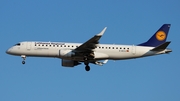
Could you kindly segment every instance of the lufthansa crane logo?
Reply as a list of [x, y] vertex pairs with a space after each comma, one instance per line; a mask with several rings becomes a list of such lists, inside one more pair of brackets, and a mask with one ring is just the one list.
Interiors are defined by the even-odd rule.
[[161, 41], [165, 40], [166, 36], [165, 32], [163, 31], [158, 31], [156, 34], [156, 36], [157, 40]]

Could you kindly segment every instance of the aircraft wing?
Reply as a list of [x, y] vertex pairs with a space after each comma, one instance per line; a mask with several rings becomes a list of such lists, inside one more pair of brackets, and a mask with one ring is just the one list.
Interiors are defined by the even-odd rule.
[[75, 51], [86, 52], [91, 52], [94, 48], [95, 50], [96, 46], [99, 42], [99, 40], [104, 33], [107, 27], [105, 27], [101, 32], [90, 39], [75, 49]]

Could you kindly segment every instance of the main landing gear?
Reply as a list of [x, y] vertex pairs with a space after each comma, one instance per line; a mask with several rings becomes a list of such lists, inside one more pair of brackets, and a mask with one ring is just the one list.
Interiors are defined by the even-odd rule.
[[86, 71], [90, 71], [90, 66], [86, 65], [85, 69]]
[[89, 61], [88, 60], [86, 56], [84, 59], [84, 64], [86, 65], [85, 68], [86, 71], [90, 71]]
[[21, 55], [22, 60], [23, 58], [22, 64], [26, 64], [25, 63], [26, 56], [25, 55]]

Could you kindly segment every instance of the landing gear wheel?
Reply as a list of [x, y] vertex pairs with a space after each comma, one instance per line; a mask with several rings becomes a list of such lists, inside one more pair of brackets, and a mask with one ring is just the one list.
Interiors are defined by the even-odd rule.
[[22, 64], [25, 64], [25, 61], [22, 61]]
[[26, 64], [25, 63], [26, 56], [25, 55], [21, 55], [22, 60], [23, 58], [22, 64]]
[[86, 71], [90, 71], [90, 66], [86, 66], [85, 69]]

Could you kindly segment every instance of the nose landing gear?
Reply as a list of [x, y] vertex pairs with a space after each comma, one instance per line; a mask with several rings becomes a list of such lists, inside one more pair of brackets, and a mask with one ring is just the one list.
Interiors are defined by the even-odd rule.
[[22, 64], [25, 64], [25, 61], [22, 61]]
[[25, 55], [21, 55], [22, 60], [23, 58], [22, 64], [26, 64], [25, 63], [26, 56]]

